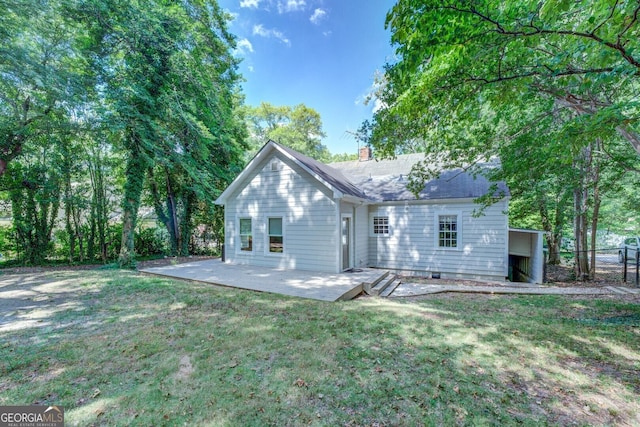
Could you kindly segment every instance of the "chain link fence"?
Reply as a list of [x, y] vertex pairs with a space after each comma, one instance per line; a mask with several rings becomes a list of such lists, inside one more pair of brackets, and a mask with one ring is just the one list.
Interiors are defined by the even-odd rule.
[[[597, 249], [595, 255], [595, 267], [591, 283], [604, 286], [608, 285], [629, 286], [633, 286], [640, 287], [640, 260], [638, 255], [639, 251], [635, 251], [631, 253], [625, 248], [610, 248], [606, 249]], [[546, 252], [545, 255], [545, 282], [556, 283], [568, 283], [579, 282], [580, 278], [576, 277], [576, 271], [575, 267], [576, 257], [576, 251], [566, 251], [560, 253], [560, 264], [555, 265], [549, 264]], [[581, 251], [580, 255], [587, 258], [591, 267], [592, 255], [591, 251]]]

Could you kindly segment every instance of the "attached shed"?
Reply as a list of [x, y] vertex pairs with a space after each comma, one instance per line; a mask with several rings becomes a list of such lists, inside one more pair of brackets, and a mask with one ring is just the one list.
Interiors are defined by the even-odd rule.
[[514, 229], [509, 229], [509, 270], [508, 277], [510, 281], [515, 282], [536, 283], [538, 284], [543, 283], [544, 275], [543, 231], [536, 230]]

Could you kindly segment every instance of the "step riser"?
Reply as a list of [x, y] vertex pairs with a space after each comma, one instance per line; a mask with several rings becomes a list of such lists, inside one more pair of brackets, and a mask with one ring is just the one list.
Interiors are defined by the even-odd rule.
[[370, 283], [364, 283], [363, 285], [363, 289], [365, 293], [369, 295], [373, 295], [374, 289], [377, 286], [390, 275], [390, 271], [385, 271], [387, 272], [382, 273], [377, 279]]
[[377, 296], [383, 293], [390, 285], [396, 281], [396, 277], [395, 275], [391, 275], [386, 281], [380, 281], [378, 285], [377, 285], [371, 289], [371, 295], [375, 295]]
[[382, 297], [389, 297], [401, 283], [402, 282], [398, 279], [397, 279], [389, 286], [388, 286], [386, 290], [379, 295]]

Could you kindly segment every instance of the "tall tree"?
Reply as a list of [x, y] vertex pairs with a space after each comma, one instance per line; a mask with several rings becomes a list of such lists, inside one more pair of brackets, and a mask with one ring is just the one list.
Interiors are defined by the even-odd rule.
[[[512, 182], [529, 182], [531, 175], [544, 182], [550, 176], [573, 193], [573, 206], [560, 211], [573, 213], [578, 225], [574, 236], [584, 244], [588, 229], [587, 206], [595, 208], [590, 220], [597, 221], [597, 201], [602, 195], [599, 179], [602, 175], [601, 166], [612, 167], [611, 162], [602, 163], [600, 153], [620, 152], [618, 141], [626, 141], [627, 147], [614, 169], [637, 159], [640, 148], [638, 136], [638, 94], [640, 69], [637, 54], [640, 31], [638, 21], [640, 5], [637, 1], [589, 2], [516, 0], [512, 2], [489, 0], [399, 0], [386, 18], [397, 48], [398, 61], [388, 65], [377, 95], [384, 107], [375, 114], [373, 123], [365, 123], [362, 130], [380, 153], [391, 155], [408, 146], [420, 146], [428, 159], [414, 175], [416, 189], [428, 177], [438, 173], [430, 165], [473, 167], [479, 161], [498, 155]], [[548, 228], [558, 230], [559, 226], [547, 221]], [[542, 209], [549, 206], [534, 202], [537, 196], [530, 201]], [[566, 195], [560, 194], [558, 200], [566, 203]], [[583, 263], [581, 274], [590, 269]]]
[[[55, 110], [60, 110], [73, 103], [84, 82], [84, 59], [79, 55], [73, 42], [78, 34], [78, 29], [65, 20], [60, 12], [60, 1], [14, 0], [2, 0], [0, 4], [0, 94], [0, 177], [4, 174], [9, 163], [25, 151], [25, 145], [39, 137], [48, 126], [45, 122], [50, 119]], [[64, 121], [54, 120], [50, 123], [65, 125]]]
[[245, 112], [254, 151], [261, 147], [266, 141], [270, 139], [320, 161], [329, 161], [331, 156], [326, 146], [320, 141], [326, 136], [322, 128], [322, 121], [319, 113], [303, 104], [299, 104], [294, 107], [284, 106], [275, 106], [269, 103], [263, 102], [257, 107], [246, 107]]
[[464, 151], [471, 158], [512, 137], [540, 119], [538, 114], [525, 114], [497, 130], [490, 126], [496, 118], [519, 111], [527, 112], [533, 104], [541, 105], [537, 112], [550, 115], [560, 109], [572, 112], [568, 117], [580, 116], [580, 129], [607, 139], [615, 131], [640, 154], [640, 140], [637, 133], [637, 118], [640, 58], [636, 55], [640, 46], [639, 3], [633, 0], [610, 2], [602, 0], [590, 2], [520, 0], [506, 3], [494, 0], [400, 0], [387, 16], [387, 24], [391, 29], [399, 60], [387, 66], [386, 84], [379, 96], [385, 107], [376, 114], [373, 141], [388, 152], [392, 152], [396, 143], [392, 136], [401, 136], [409, 140], [445, 137], [437, 148], [430, 142], [428, 151], [435, 152], [444, 144], [449, 151]]
[[[227, 175], [224, 163], [230, 156], [222, 156], [219, 164], [215, 155], [223, 153], [235, 156], [241, 150], [236, 147], [243, 135], [241, 126], [233, 120], [232, 111], [238, 99], [235, 95], [238, 82], [237, 63], [231, 54], [235, 41], [226, 28], [227, 18], [215, 1], [198, 0], [182, 1], [146, 1], [101, 0], [81, 2], [79, 10], [86, 25], [90, 24], [98, 58], [96, 64], [104, 86], [105, 103], [109, 108], [112, 132], [119, 134], [126, 156], [122, 243], [119, 261], [120, 265], [131, 265], [134, 260], [134, 232], [146, 175], [157, 166], [167, 172], [165, 183], [170, 184], [175, 173], [187, 174], [187, 178], [172, 181], [187, 186], [194, 181], [206, 186], [215, 180], [197, 167], [204, 167], [205, 171]], [[210, 163], [186, 163], [196, 156], [204, 156]], [[171, 189], [168, 198], [176, 198]]]

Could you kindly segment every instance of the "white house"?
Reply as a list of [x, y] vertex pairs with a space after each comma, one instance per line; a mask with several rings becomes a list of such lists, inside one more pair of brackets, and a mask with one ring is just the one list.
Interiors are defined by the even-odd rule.
[[[404, 274], [449, 278], [466, 278], [504, 280], [516, 269], [520, 280], [540, 282], [542, 278], [542, 239], [540, 233], [518, 230], [518, 244], [511, 244], [507, 218], [508, 191], [502, 183], [498, 186], [507, 196], [485, 210], [483, 215], [474, 215], [478, 207], [473, 200], [492, 190], [489, 182], [481, 176], [475, 177], [461, 170], [444, 172], [439, 179], [428, 182], [418, 198], [406, 188], [406, 176], [422, 155], [403, 155], [391, 160], [373, 160], [368, 148], [362, 149], [359, 160], [326, 165], [270, 140], [215, 202], [225, 207], [225, 262], [289, 269], [320, 271], [335, 273], [358, 267], [372, 267], [388, 269]], [[517, 251], [517, 260], [510, 253], [510, 245]]]

